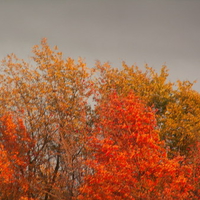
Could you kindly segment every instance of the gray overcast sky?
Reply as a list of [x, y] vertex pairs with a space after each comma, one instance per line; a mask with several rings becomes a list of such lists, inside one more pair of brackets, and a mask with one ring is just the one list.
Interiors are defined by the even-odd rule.
[[96, 60], [103, 62], [109, 61], [113, 67], [120, 67], [123, 60], [129, 65], [136, 64], [143, 69], [145, 62], [158, 71], [165, 62], [170, 70], [170, 79], [173, 81], [177, 79], [183, 80], [198, 81], [194, 88], [200, 92], [200, 0], [33, 0], [0, 0], [0, 59], [13, 52], [20, 58], [26, 58], [31, 55], [31, 49], [33, 45], [38, 44], [43, 37], [47, 38], [48, 42], [51, 46], [58, 45], [59, 50], [63, 52], [65, 57], [71, 57], [76, 59], [80, 56], [86, 60], [88, 67], [93, 66]]

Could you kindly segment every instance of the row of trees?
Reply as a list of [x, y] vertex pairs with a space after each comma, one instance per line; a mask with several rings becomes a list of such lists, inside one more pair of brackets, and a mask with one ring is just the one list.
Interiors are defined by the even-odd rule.
[[2, 61], [0, 77], [0, 198], [9, 200], [42, 199], [46, 200], [83, 199], [136, 199], [166, 199], [199, 199], [200, 193], [200, 94], [192, 89], [193, 83], [188, 81], [172, 83], [168, 81], [168, 70], [164, 65], [159, 74], [147, 66], [145, 71], [141, 71], [137, 66], [127, 66], [124, 62], [122, 70], [113, 68], [107, 63], [103, 64], [97, 62], [95, 68], [88, 68], [81, 58], [76, 64], [72, 58], [62, 59], [62, 53], [57, 51], [57, 47], [51, 49], [48, 45], [46, 39], [42, 39], [41, 45], [33, 48], [33, 58], [34, 64], [30, 65], [26, 62], [17, 58], [14, 54], [8, 56]]

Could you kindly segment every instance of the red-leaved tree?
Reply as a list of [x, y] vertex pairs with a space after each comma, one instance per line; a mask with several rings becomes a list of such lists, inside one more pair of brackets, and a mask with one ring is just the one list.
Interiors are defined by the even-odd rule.
[[1, 117], [0, 120], [0, 199], [14, 199], [12, 200], [19, 199], [24, 199], [28, 197], [29, 185], [29, 179], [31, 179], [29, 171], [30, 163], [29, 152], [31, 148], [34, 143], [31, 140], [26, 130], [22, 120], [14, 117], [9, 114]]
[[122, 200], [129, 199], [133, 200], [150, 199], [166, 200], [175, 199], [189, 199], [193, 188], [187, 179], [191, 176], [192, 170], [188, 166], [183, 164], [183, 158], [179, 157], [170, 160], [168, 159], [166, 149], [163, 148], [163, 144], [159, 139], [159, 131], [156, 125], [155, 114], [155, 109], [148, 107], [142, 102], [132, 93], [125, 97], [112, 93], [109, 98], [97, 106], [97, 112], [99, 119], [94, 128], [94, 136], [90, 137], [88, 144], [91, 152], [91, 156], [87, 163], [91, 170], [89, 175], [85, 175], [85, 181], [80, 190], [81, 194], [78, 199], [97, 200], [102, 200], [109, 199]]

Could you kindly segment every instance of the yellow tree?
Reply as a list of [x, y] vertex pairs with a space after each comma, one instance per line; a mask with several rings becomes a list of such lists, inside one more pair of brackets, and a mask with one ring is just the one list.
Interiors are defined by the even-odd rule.
[[34, 178], [30, 179], [29, 198], [52, 199], [70, 199], [77, 195], [77, 188], [82, 180], [81, 174], [82, 162], [84, 158], [84, 138], [87, 131], [87, 113], [89, 109], [87, 105], [87, 98], [90, 94], [89, 86], [90, 84], [90, 75], [84, 63], [80, 58], [76, 64], [72, 58], [62, 59], [62, 52], [57, 52], [57, 47], [53, 50], [48, 46], [46, 39], [42, 39], [41, 46], [35, 46], [33, 49], [34, 56], [32, 58], [34, 62], [32, 66], [23, 60], [18, 59], [14, 54], [7, 56], [2, 62], [2, 70], [0, 80], [0, 114], [11, 111], [23, 119], [27, 130], [30, 134], [31, 138], [36, 142], [35, 147], [29, 151], [30, 161], [28, 169], [29, 173], [34, 174]]
[[177, 89], [173, 91], [174, 101], [169, 102], [166, 108], [165, 114], [162, 119], [162, 139], [169, 141], [168, 144], [171, 150], [170, 152], [170, 156], [174, 156], [178, 152], [183, 155], [189, 156], [195, 146], [200, 139], [200, 94], [192, 89], [193, 84], [188, 81], [183, 82], [179, 81], [177, 83]]

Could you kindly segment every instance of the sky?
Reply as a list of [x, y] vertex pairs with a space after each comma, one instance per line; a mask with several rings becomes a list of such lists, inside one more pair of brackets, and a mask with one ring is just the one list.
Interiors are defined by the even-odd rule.
[[111, 66], [120, 68], [123, 60], [129, 65], [136, 65], [143, 70], [146, 63], [158, 72], [163, 64], [167, 65], [170, 74], [169, 80], [174, 81], [178, 79], [191, 81], [198, 80], [193, 89], [200, 91], [200, 0], [33, 0], [0, 0], [0, 59], [3, 59], [7, 54], [14, 53], [20, 58], [26, 59], [32, 55], [31, 50], [34, 45], [39, 44], [42, 38], [47, 38], [49, 45], [53, 47], [57, 45], [60, 51], [62, 51], [65, 58], [70, 57], [76, 60], [80, 57], [84, 59], [88, 67], [94, 67], [96, 60], [106, 62], [110, 62]]

